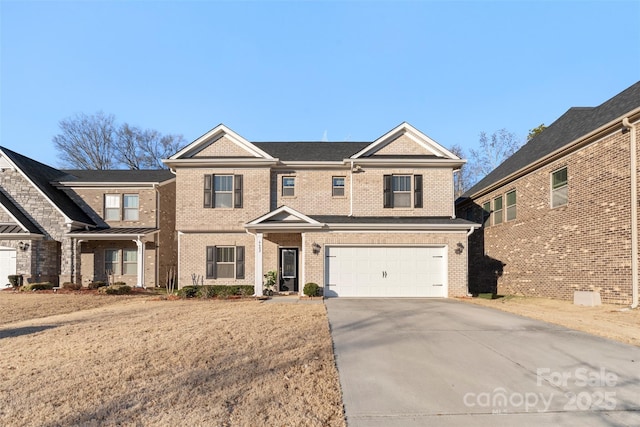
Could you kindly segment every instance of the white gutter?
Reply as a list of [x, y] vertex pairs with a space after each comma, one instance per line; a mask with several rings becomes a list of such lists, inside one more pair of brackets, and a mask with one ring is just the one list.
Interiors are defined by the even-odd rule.
[[637, 152], [636, 129], [636, 125], [630, 123], [628, 117], [622, 118], [622, 124], [630, 133], [630, 161], [631, 183], [631, 249], [632, 281], [632, 301], [631, 308], [634, 309], [638, 307], [638, 211], [637, 206], [638, 202], [637, 181]]

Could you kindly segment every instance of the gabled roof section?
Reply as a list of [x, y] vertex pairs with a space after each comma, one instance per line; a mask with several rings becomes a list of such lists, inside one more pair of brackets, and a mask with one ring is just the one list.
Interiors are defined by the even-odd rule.
[[188, 159], [193, 157], [207, 147], [224, 137], [231, 141], [246, 153], [246, 157], [250, 157], [266, 159], [273, 159], [273, 157], [232, 130], [223, 124], [220, 124], [203, 135], [169, 158], [169, 160], [173, 160]]
[[359, 151], [370, 144], [370, 142], [326, 142], [311, 141], [307, 142], [257, 142], [253, 144], [268, 153], [272, 156], [279, 159], [284, 162], [309, 161], [334, 161], [341, 162], [345, 159], [349, 158]]
[[640, 81], [597, 107], [575, 107], [571, 108], [542, 132], [532, 139], [515, 153], [471, 188], [463, 194], [462, 199], [473, 197], [506, 180], [510, 177], [550, 156], [557, 151], [579, 142], [583, 138], [615, 120], [621, 119], [625, 115], [640, 108]]
[[54, 187], [51, 183], [69, 175], [65, 172], [58, 170], [12, 151], [4, 147], [0, 147], [0, 155], [19, 171], [29, 181], [38, 189], [43, 196], [51, 202], [54, 207], [58, 209], [61, 214], [71, 221], [93, 226], [96, 226], [89, 216], [75, 203], [71, 199], [66, 193]]
[[369, 157], [374, 155], [388, 145], [402, 136], [407, 137], [424, 150], [426, 157], [432, 157], [453, 160], [461, 160], [460, 158], [406, 122], [404, 122], [388, 132], [349, 158], [356, 159]]
[[[14, 202], [2, 192], [0, 192], [0, 206], [13, 220], [19, 228], [19, 231], [11, 231], [11, 233], [19, 232], [40, 235], [42, 234], [41, 230], [17, 207]], [[3, 232], [7, 232], [6, 226]]]
[[278, 223], [285, 224], [289, 224], [321, 226], [322, 224], [315, 220], [287, 206], [282, 206], [277, 209], [266, 214], [246, 224], [246, 227]]

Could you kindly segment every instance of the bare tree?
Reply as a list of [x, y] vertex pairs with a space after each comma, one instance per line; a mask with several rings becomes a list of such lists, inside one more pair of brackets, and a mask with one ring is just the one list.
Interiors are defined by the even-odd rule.
[[[467, 190], [472, 177], [470, 175], [470, 168], [468, 164], [464, 164], [454, 175], [454, 197], [457, 198], [461, 196]], [[452, 153], [461, 158], [465, 158], [464, 151], [461, 146], [456, 144], [449, 149]]]
[[115, 119], [113, 115], [105, 115], [102, 111], [92, 115], [88, 115], [81, 113], [69, 118], [64, 119], [59, 122], [61, 133], [52, 138], [57, 151], [59, 158], [68, 166], [80, 169], [96, 169], [100, 170], [111, 169], [115, 167], [114, 139], [115, 133]]
[[488, 136], [485, 131], [480, 133], [479, 145], [477, 149], [470, 149], [470, 171], [472, 179], [469, 185], [472, 185], [491, 172], [514, 153], [523, 145], [523, 141], [515, 134], [510, 132], [505, 129], [501, 129]]
[[59, 152], [59, 157], [67, 167], [81, 169], [115, 169], [119, 168], [138, 169], [160, 169], [166, 167], [160, 160], [170, 156], [179, 150], [185, 142], [181, 135], [163, 135], [156, 130], [148, 129], [144, 130], [126, 123], [116, 126], [114, 115], [106, 115], [100, 112], [90, 116], [79, 114], [73, 117], [65, 119], [60, 122], [61, 133], [52, 139]]

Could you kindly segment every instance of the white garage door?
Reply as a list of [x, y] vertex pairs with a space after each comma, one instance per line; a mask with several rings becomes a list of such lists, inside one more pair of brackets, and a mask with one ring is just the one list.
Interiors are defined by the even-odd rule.
[[325, 248], [325, 296], [333, 297], [447, 297], [447, 264], [445, 247], [357, 247], [331, 246]]
[[16, 250], [11, 248], [0, 247], [0, 288], [4, 288], [9, 283], [8, 276], [16, 274]]

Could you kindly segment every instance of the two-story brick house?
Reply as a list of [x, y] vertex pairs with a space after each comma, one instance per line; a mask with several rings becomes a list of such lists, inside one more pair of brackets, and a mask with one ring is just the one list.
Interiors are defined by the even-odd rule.
[[178, 232], [179, 284], [254, 284], [258, 295], [262, 294], [263, 276], [267, 271], [277, 271], [279, 290], [301, 293], [304, 283], [314, 282], [323, 287], [325, 296], [459, 296], [467, 294], [467, 236], [480, 225], [454, 217], [453, 172], [465, 162], [407, 123], [403, 123], [372, 142], [250, 142], [224, 125], [218, 125], [164, 162], [176, 173], [176, 228]]
[[78, 283], [86, 285], [93, 280], [121, 281], [136, 286], [154, 286], [164, 283], [168, 270], [177, 263], [175, 236], [175, 176], [166, 170], [152, 171], [119, 170], [115, 171], [64, 171], [53, 168], [0, 146], [0, 283], [4, 285], [9, 274], [22, 274], [27, 282]]
[[486, 292], [540, 296], [572, 300], [575, 291], [599, 292], [603, 302], [638, 305], [638, 157], [637, 146], [640, 116], [640, 81], [597, 107], [572, 108], [464, 194], [457, 202], [457, 215], [485, 223], [470, 239], [470, 289], [473, 293]]

